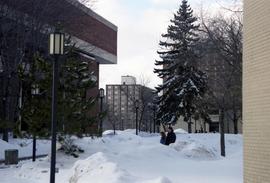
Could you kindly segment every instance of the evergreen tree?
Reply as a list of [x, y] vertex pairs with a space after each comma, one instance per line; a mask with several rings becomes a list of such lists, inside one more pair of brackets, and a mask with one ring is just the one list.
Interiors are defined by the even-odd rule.
[[62, 65], [60, 74], [59, 103], [59, 119], [61, 128], [64, 134], [76, 134], [80, 136], [85, 133], [87, 133], [87, 129], [93, 125], [97, 121], [96, 117], [91, 116], [89, 112], [95, 103], [97, 98], [87, 96], [87, 91], [92, 88], [96, 86], [96, 79], [92, 72], [89, 69], [89, 62], [82, 60], [79, 54], [72, 48], [71, 49], [64, 63]]
[[36, 158], [36, 138], [42, 136], [40, 137], [48, 136], [49, 133], [50, 115], [51, 110], [50, 106], [51, 102], [51, 98], [49, 94], [50, 92], [50, 82], [51, 74], [50, 70], [51, 70], [50, 64], [45, 61], [38, 53], [33, 55], [31, 61], [30, 59], [31, 65], [30, 69], [26, 68], [26, 64], [19, 65], [19, 76], [23, 84], [24, 92], [23, 104], [20, 112], [22, 119], [27, 125], [27, 131], [32, 135], [33, 139], [33, 162]]
[[197, 67], [199, 56], [197, 52], [196, 46], [198, 46], [199, 40], [198, 32], [199, 24], [197, 24], [197, 18], [193, 16], [193, 11], [186, 1], [188, 0], [182, 0], [182, 4], [172, 20], [171, 21], [172, 25], [168, 26], [167, 33], [162, 35], [164, 41], [160, 41], [159, 45], [163, 49], [157, 52], [162, 60], [155, 62], [156, 66], [161, 66], [164, 68], [157, 68], [153, 71], [163, 80], [163, 84], [156, 86], [157, 92], [161, 94], [157, 103], [159, 107], [157, 117], [164, 124], [175, 124], [177, 120], [180, 116], [183, 116], [185, 121], [189, 124], [189, 132], [191, 132], [191, 119], [196, 110], [196, 99], [200, 98], [204, 94], [206, 87], [206, 75], [201, 71]]
[[[91, 116], [90, 112], [96, 100], [96, 97], [91, 97], [87, 96], [88, 90], [92, 88], [96, 85], [96, 78], [93, 73], [89, 69], [89, 62], [83, 60], [74, 47], [71, 47], [62, 61], [60, 68], [60, 73], [59, 84], [57, 92], [58, 112], [57, 121], [59, 140], [62, 145], [63, 150], [67, 153], [71, 154], [76, 157], [78, 156], [75, 151], [82, 151], [80, 148], [71, 143], [70, 135], [75, 135], [82, 136], [82, 134], [89, 133], [88, 129], [97, 121], [96, 116]], [[20, 78], [23, 85], [23, 104], [21, 110], [21, 119], [27, 126], [27, 132], [33, 136], [33, 160], [35, 160], [36, 138], [39, 137], [49, 136], [51, 119], [51, 96], [52, 74], [51, 63], [36, 52], [26, 67], [27, 64], [21, 64], [18, 69]]]

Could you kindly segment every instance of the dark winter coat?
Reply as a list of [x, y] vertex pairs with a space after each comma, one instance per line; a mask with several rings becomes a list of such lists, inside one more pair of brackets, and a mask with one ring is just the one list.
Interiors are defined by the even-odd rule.
[[160, 143], [165, 145], [166, 141], [166, 138], [165, 137], [161, 137], [160, 142]]
[[168, 133], [166, 138], [165, 145], [168, 145], [175, 142], [176, 140], [176, 136], [174, 132], [169, 132], [171, 133]]

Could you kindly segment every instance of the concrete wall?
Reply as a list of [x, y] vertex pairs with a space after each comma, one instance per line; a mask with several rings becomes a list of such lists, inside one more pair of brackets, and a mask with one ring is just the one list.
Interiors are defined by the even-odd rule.
[[244, 135], [244, 183], [270, 183], [270, 20], [270, 0], [244, 0], [244, 48], [243, 83], [243, 113]]

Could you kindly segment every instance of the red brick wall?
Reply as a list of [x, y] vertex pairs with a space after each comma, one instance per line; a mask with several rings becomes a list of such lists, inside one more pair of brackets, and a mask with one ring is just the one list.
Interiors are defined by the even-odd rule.
[[117, 55], [117, 32], [108, 26], [92, 17], [73, 5], [69, 3], [65, 0], [1, 0], [1, 2], [19, 11], [27, 14], [51, 25], [56, 25], [57, 22], [61, 22], [66, 32], [77, 37], [102, 49], [114, 55]]

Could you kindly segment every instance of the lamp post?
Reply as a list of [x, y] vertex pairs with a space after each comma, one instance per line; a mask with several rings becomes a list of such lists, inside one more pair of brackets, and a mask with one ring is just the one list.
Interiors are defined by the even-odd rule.
[[64, 54], [64, 34], [58, 31], [54, 31], [56, 32], [50, 34], [49, 54], [53, 56], [54, 56], [53, 69], [53, 76], [52, 95], [52, 109], [51, 128], [51, 133], [52, 137], [51, 142], [51, 158], [50, 177], [50, 183], [55, 183], [55, 174], [56, 154], [56, 131], [57, 131], [56, 127], [57, 127], [56, 123], [57, 103], [57, 84], [59, 79], [58, 64], [58, 58], [59, 56]]
[[[104, 93], [104, 89], [102, 88], [99, 89], [100, 104], [100, 114], [104, 111], [103, 110], [103, 103]], [[99, 130], [100, 136], [102, 136], [103, 129], [102, 116], [100, 115], [100, 119]]]
[[153, 111], [153, 133], [157, 132], [156, 131], [156, 112], [157, 108], [156, 104], [152, 103], [148, 103], [148, 107]]
[[139, 104], [139, 100], [136, 100], [135, 103], [136, 117], [136, 135], [138, 135], [138, 114]]
[[[32, 155], [32, 161], [34, 162], [36, 159], [36, 133], [34, 132], [33, 136], [33, 140]], [[32, 84], [31, 93], [32, 95], [36, 97], [37, 96], [40, 94], [38, 85], [34, 84], [33, 86]]]

